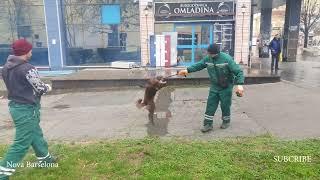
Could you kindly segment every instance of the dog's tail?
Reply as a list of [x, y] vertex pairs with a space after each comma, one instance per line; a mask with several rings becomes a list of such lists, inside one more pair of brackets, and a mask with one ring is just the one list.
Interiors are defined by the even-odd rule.
[[140, 109], [146, 105], [144, 104], [142, 99], [138, 99], [136, 102], [136, 107]]

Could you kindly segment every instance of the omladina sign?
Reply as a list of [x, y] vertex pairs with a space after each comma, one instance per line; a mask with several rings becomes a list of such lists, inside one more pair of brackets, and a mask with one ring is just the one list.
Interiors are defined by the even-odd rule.
[[180, 4], [182, 5], [178, 8], [174, 8], [174, 10], [173, 10], [175, 14], [204, 14], [208, 13], [212, 14], [216, 13], [213, 7], [208, 6], [208, 4]]
[[225, 1], [223, 2], [198, 2], [176, 3], [155, 3], [155, 20], [158, 22], [174, 22], [197, 21], [230, 21], [234, 20], [234, 1]]

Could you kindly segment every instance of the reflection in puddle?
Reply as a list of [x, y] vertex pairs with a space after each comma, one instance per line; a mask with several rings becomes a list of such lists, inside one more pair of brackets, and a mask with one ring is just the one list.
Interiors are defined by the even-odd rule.
[[172, 93], [173, 95], [174, 88], [170, 87], [166, 87], [161, 89], [158, 93], [158, 95], [155, 101], [156, 107], [154, 117], [154, 121], [147, 124], [147, 132], [149, 136], [164, 136], [169, 133], [168, 132], [168, 126], [170, 119], [172, 116], [171, 112], [169, 108], [173, 100]]

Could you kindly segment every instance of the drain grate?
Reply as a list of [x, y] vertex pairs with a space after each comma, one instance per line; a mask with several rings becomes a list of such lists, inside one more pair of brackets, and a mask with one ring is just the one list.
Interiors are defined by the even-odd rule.
[[70, 105], [67, 105], [63, 104], [61, 105], [57, 105], [52, 108], [56, 109], [66, 109], [70, 108]]

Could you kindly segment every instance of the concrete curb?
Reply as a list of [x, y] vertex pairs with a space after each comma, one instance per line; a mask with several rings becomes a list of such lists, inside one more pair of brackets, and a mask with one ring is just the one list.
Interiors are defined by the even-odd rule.
[[[85, 89], [94, 89], [111, 88], [134, 87], [139, 87], [140, 85], [144, 85], [147, 79], [120, 79], [116, 80], [112, 79], [107, 79], [103, 80], [52, 80], [52, 85], [54, 90], [67, 90], [74, 89], [72, 90], [80, 89], [84, 90]], [[180, 87], [179, 86], [188, 86], [210, 85], [210, 83], [209, 78], [173, 78], [168, 80], [168, 85]], [[267, 76], [263, 77], [246, 77], [245, 82], [245, 84], [254, 84], [275, 83], [280, 82], [280, 76], [272, 76], [268, 77]]]

